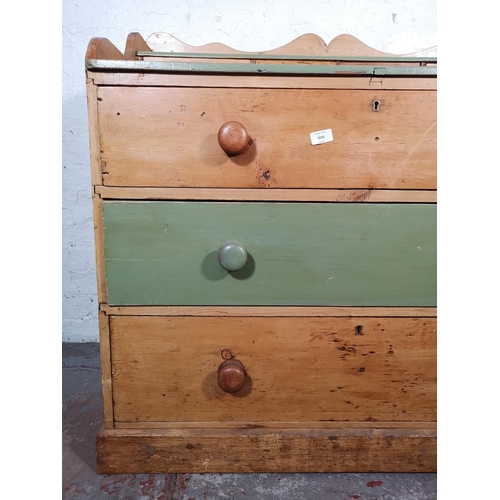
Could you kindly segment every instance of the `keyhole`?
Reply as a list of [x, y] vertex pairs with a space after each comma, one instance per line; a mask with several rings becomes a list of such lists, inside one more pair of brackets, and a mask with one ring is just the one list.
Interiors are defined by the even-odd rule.
[[355, 335], [363, 335], [362, 332], [362, 327], [361, 325], [357, 325], [355, 328]]
[[379, 100], [374, 100], [372, 104], [372, 108], [374, 112], [375, 112], [379, 111], [380, 107], [381, 104]]

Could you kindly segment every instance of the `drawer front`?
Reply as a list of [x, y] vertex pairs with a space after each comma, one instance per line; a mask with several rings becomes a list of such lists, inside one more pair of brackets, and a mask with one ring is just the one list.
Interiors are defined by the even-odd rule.
[[[109, 186], [287, 188], [361, 188], [436, 189], [436, 91], [424, 91], [281, 89], [177, 88], [159, 87], [98, 87], [98, 115], [103, 184]], [[218, 130], [227, 121], [237, 121], [244, 126], [253, 142], [246, 151], [235, 156], [227, 156], [218, 143]], [[310, 133], [331, 128], [334, 141], [312, 146]], [[374, 111], [374, 101], [379, 101], [378, 111]]]
[[[227, 318], [111, 316], [110, 325], [112, 353], [114, 417], [117, 422], [253, 421], [436, 421], [436, 318], [251, 318], [245, 317]], [[218, 368], [230, 354], [241, 362], [247, 374], [243, 387], [236, 393], [226, 393], [218, 385]]]
[[[285, 203], [223, 203], [151, 201], [147, 202], [103, 201], [104, 249], [108, 305], [269, 305], [390, 306], [436, 306], [436, 204]], [[231, 273], [222, 268], [218, 260], [220, 247], [228, 240], [238, 240], [247, 251], [247, 261], [242, 269]]]

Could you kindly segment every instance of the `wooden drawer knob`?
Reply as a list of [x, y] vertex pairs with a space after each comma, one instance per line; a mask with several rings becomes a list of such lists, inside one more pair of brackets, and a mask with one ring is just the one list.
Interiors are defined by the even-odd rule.
[[224, 391], [228, 393], [235, 393], [241, 390], [244, 385], [246, 376], [246, 371], [243, 364], [239, 361], [235, 359], [230, 359], [223, 362], [218, 369], [218, 386]]
[[220, 246], [218, 253], [218, 261], [223, 268], [229, 272], [237, 271], [243, 268], [247, 262], [248, 256], [247, 250], [243, 244], [236, 240], [228, 240]]
[[230, 121], [223, 124], [219, 130], [218, 135], [218, 142], [223, 151], [229, 155], [237, 155], [243, 153], [247, 148], [251, 142], [251, 139], [245, 127], [241, 123], [234, 121]]

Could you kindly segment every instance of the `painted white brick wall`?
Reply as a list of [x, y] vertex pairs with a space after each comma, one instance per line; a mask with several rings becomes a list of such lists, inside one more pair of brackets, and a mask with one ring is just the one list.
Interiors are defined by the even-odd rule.
[[212, 42], [220, 42], [241, 50], [267, 50], [281, 46], [303, 34], [314, 33], [320, 36], [328, 43], [337, 35], [345, 33], [351, 34], [375, 49], [396, 54], [406, 54], [428, 49], [428, 55], [435, 55], [436, 37], [436, 0], [404, 0], [400, 1], [362, 0], [317, 0], [306, 2], [299, 0], [267, 0], [248, 2], [239, 2], [235, 0], [144, 0], [140, 1], [112, 0], [63, 0], [63, 78], [62, 83], [63, 105], [63, 194], [62, 198], [63, 206], [63, 341], [88, 342], [98, 341], [97, 306], [87, 119], [85, 88], [84, 57], [88, 42], [93, 37], [105, 37], [123, 51], [128, 32], [140, 32], [144, 38], [155, 32], [166, 32], [191, 45], [200, 45]]

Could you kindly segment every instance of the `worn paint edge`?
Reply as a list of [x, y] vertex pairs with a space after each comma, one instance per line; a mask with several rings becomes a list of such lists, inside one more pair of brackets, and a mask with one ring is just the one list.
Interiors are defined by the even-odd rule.
[[419, 76], [430, 77], [437, 77], [437, 67], [429, 66], [376, 66], [362, 65], [358, 66], [342, 65], [316, 65], [276, 64], [252, 64], [246, 65], [235, 63], [177, 62], [159, 61], [123, 60], [109, 60], [89, 59], [85, 61], [85, 69], [98, 71], [105, 70], [122, 70], [142, 72], [204, 73], [247, 74], [271, 75], [288, 74], [342, 76], [356, 75], [367, 76], [405, 76], [415, 77]]
[[253, 60], [257, 59], [266, 60], [282, 60], [327, 61], [380, 62], [401, 62], [424, 63], [437, 63], [437, 57], [394, 56], [344, 56], [336, 55], [326, 56], [314, 55], [310, 56], [306, 55], [273, 54], [253, 53], [249, 52], [243, 53], [227, 53], [185, 52], [172, 52], [150, 51], [136, 51], [137, 57], [155, 57], [178, 58], [218, 59], [246, 59]]

